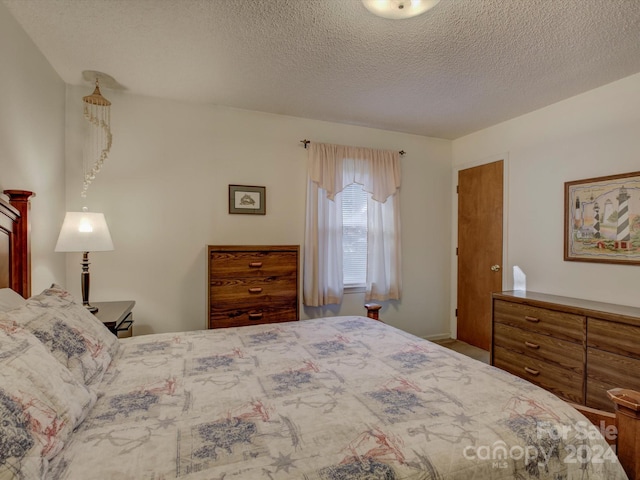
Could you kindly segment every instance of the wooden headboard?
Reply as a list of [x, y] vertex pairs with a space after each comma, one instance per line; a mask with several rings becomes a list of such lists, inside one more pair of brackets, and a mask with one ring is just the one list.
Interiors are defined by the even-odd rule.
[[4, 190], [9, 199], [8, 203], [0, 197], [0, 288], [11, 288], [27, 299], [31, 295], [31, 264], [29, 211], [30, 205], [30, 198], [34, 196], [33, 192], [22, 190]]

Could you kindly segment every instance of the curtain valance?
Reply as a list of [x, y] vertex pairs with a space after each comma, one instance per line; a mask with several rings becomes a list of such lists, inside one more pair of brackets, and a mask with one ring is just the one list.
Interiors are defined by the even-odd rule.
[[400, 168], [400, 154], [396, 151], [382, 150], [367, 148], [317, 143], [310, 143], [310, 163], [309, 170], [310, 180], [327, 192], [327, 198], [333, 200], [336, 194], [340, 192], [347, 186], [353, 183], [361, 184], [364, 190], [372, 194], [373, 200], [383, 203], [400, 188], [401, 179]]

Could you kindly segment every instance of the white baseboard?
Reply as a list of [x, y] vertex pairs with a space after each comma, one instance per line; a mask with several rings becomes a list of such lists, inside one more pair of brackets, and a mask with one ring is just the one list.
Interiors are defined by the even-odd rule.
[[422, 338], [427, 340], [432, 341], [446, 340], [451, 338], [451, 335], [448, 333], [444, 333], [440, 334], [436, 334], [427, 336]]

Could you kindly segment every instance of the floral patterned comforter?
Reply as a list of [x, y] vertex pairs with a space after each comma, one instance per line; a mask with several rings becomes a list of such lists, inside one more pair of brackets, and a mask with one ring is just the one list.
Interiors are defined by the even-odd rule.
[[626, 479], [614, 455], [582, 416], [555, 396], [511, 375], [384, 324], [363, 317], [336, 317], [296, 322], [173, 334], [161, 334], [123, 339], [120, 350], [100, 384], [98, 401], [62, 451], [51, 463], [48, 478], [55, 479], [184, 480], [279, 479], [329, 480], [400, 479]]

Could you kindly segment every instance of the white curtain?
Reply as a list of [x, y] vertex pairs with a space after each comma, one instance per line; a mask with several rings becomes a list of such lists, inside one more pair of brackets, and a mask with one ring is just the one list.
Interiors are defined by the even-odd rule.
[[342, 209], [340, 192], [347, 186], [353, 183], [359, 184], [371, 195], [368, 201], [368, 239], [366, 292], [365, 301], [376, 300], [381, 301], [401, 298], [401, 252], [399, 190], [400, 186], [400, 158], [398, 152], [327, 144], [310, 143], [309, 148], [309, 165], [304, 265], [304, 303], [308, 306], [318, 306], [341, 303], [343, 292], [342, 239]]

